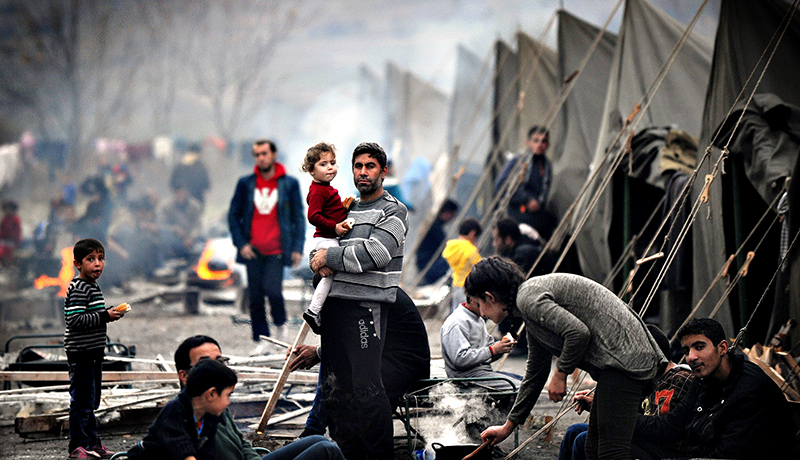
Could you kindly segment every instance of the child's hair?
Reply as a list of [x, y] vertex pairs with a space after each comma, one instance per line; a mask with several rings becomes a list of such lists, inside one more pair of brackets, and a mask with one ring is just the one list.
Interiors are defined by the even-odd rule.
[[475, 236], [479, 238], [482, 233], [482, 228], [480, 224], [476, 219], [472, 218], [467, 218], [460, 224], [458, 232], [460, 236], [467, 236], [470, 232], [475, 231]]
[[322, 154], [328, 152], [332, 154], [335, 159], [336, 153], [335, 145], [325, 142], [321, 142], [308, 149], [304, 159], [303, 165], [301, 167], [301, 171], [310, 173], [314, 171], [314, 166], [320, 159]]
[[189, 397], [195, 397], [201, 395], [210, 388], [214, 388], [220, 395], [224, 389], [235, 386], [238, 380], [236, 373], [224, 364], [215, 360], [207, 358], [203, 358], [193, 366], [188, 374], [185, 391]]
[[74, 260], [79, 263], [83, 261], [83, 259], [94, 251], [104, 254], [105, 252], [103, 244], [98, 240], [91, 238], [79, 240], [74, 246], [73, 249]]

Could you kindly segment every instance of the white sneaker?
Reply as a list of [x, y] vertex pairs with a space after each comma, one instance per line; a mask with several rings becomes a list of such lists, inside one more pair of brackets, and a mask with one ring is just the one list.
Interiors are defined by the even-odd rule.
[[270, 351], [269, 343], [265, 341], [260, 341], [258, 345], [253, 349], [250, 355], [253, 356], [257, 356], [266, 355], [270, 354], [271, 349]]
[[284, 324], [285, 325], [275, 326], [275, 331], [274, 338], [281, 341], [286, 342], [287, 342], [288, 330], [287, 326]]

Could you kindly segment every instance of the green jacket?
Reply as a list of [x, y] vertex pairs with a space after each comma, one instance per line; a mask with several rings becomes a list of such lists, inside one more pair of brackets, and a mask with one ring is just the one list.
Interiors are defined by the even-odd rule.
[[225, 410], [220, 418], [215, 439], [216, 449], [216, 458], [220, 460], [261, 460], [261, 456], [257, 454], [249, 442], [245, 440], [243, 435], [236, 426], [234, 421], [228, 410]]

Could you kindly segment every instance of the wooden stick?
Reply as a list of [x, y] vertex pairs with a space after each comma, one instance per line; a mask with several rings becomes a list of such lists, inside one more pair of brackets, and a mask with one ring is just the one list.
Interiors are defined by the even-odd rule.
[[302, 344], [310, 328], [307, 322], [304, 322], [291, 348], [291, 352], [289, 356], [286, 360], [267, 404], [265, 408], [258, 426], [256, 430], [258, 434], [262, 433], [267, 426], [268, 421], [276, 406], [289, 375], [290, 371], [290, 362], [297, 356], [295, 352], [298, 345]]
[[463, 458], [462, 460], [467, 460], [471, 458], [477, 454], [480, 451], [487, 446], [488, 446], [491, 441], [490, 439], [487, 439], [477, 448], [472, 452]]
[[291, 344], [282, 341], [277, 339], [271, 338], [273, 337], [263, 335], [259, 335], [259, 339], [265, 340], [282, 347], [287, 348], [291, 347]]
[[[561, 418], [578, 405], [579, 401], [574, 401], [571, 405], [560, 413], [548, 423], [547, 423], [539, 430], [532, 435], [515, 449], [508, 454], [503, 460], [508, 460], [512, 458], [524, 448], [528, 444], [532, 441], [542, 433], [548, 430]], [[590, 391], [594, 393], [594, 389]]]

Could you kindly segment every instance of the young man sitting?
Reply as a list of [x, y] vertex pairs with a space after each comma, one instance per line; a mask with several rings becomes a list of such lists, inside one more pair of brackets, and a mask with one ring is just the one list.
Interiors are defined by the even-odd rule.
[[662, 417], [638, 416], [633, 442], [633, 451], [641, 460], [684, 457], [670, 448], [675, 442], [683, 441], [691, 457], [752, 459], [781, 458], [795, 458], [794, 445], [794, 425], [788, 403], [779, 387], [756, 365], [748, 361], [744, 355], [730, 350], [722, 326], [713, 319], [706, 318], [692, 320], [679, 330], [678, 335], [688, 365], [692, 368], [695, 378], [686, 397], [678, 406]]

